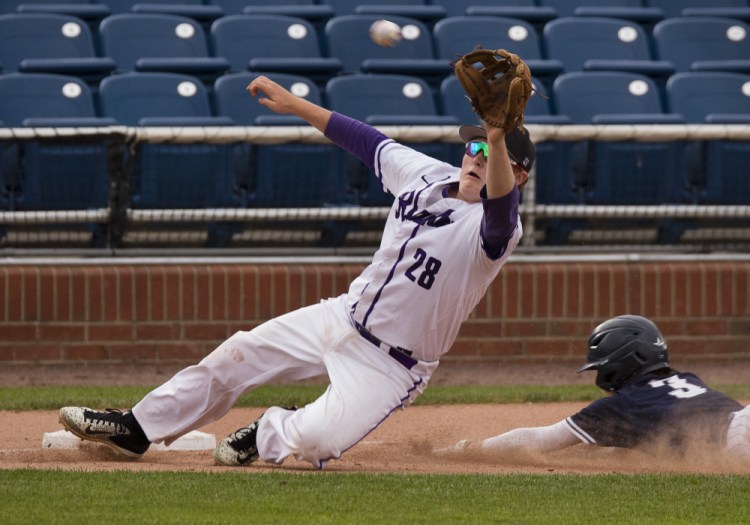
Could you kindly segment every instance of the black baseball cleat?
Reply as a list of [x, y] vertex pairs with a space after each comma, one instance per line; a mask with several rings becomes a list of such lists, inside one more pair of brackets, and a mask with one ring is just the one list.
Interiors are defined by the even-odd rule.
[[65, 428], [81, 439], [105, 444], [119, 454], [132, 459], [141, 457], [151, 445], [131, 411], [123, 412], [113, 409], [107, 409], [103, 412], [97, 411], [84, 407], [63, 407], [59, 413], [59, 421]]
[[260, 420], [260, 417], [247, 427], [243, 427], [232, 433], [220, 442], [214, 451], [214, 459], [217, 465], [234, 466], [240, 466], [251, 463], [258, 458], [258, 452], [256, 442], [257, 432]]
[[[256, 441], [258, 428], [262, 416], [246, 427], [243, 427], [230, 434], [218, 444], [214, 451], [214, 459], [217, 465], [234, 466], [240, 466], [249, 464], [259, 458]], [[289, 407], [280, 407], [286, 410], [296, 411], [298, 406], [291, 406]]]

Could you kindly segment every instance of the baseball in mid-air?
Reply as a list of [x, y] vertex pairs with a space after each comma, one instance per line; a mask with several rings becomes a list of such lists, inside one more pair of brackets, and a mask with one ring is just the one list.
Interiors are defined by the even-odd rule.
[[381, 19], [375, 21], [371, 26], [369, 30], [370, 38], [377, 44], [384, 47], [392, 47], [398, 44], [402, 38], [400, 26], [392, 21]]

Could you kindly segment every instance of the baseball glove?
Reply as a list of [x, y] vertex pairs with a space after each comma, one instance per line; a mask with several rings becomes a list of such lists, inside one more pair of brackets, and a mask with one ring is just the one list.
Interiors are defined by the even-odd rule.
[[477, 49], [462, 56], [453, 63], [455, 73], [463, 87], [472, 105], [474, 111], [485, 123], [503, 129], [506, 134], [523, 125], [523, 113], [532, 91], [531, 73], [529, 68], [518, 56], [503, 49], [494, 50], [484, 49]]

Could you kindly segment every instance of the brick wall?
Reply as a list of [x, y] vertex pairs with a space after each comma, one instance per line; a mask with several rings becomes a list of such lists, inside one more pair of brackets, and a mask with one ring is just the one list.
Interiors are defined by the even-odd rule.
[[[201, 358], [236, 330], [252, 328], [270, 317], [345, 291], [350, 280], [363, 268], [359, 265], [170, 264], [132, 265], [8, 265], [0, 266], [0, 362], [8, 364], [61, 363], [80, 361], [146, 363], [191, 363]], [[580, 361], [585, 338], [597, 321], [622, 313], [637, 313], [655, 319], [669, 342], [671, 355], [682, 360], [718, 359], [724, 363], [750, 357], [750, 261], [724, 261], [699, 262], [541, 263], [515, 262], [507, 265], [461, 331], [459, 338], [449, 356], [450, 360], [484, 359], [541, 362], [553, 359]]]

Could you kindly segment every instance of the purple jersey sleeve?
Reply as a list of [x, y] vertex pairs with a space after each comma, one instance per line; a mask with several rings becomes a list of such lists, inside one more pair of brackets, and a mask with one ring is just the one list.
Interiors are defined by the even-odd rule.
[[486, 198], [486, 188], [483, 188], [481, 193], [484, 212], [481, 227], [481, 234], [485, 253], [493, 260], [499, 259], [504, 253], [508, 243], [517, 227], [519, 199], [520, 195], [518, 188], [514, 187], [512, 191], [504, 196], [490, 199]]
[[325, 136], [344, 149], [358, 158], [367, 165], [370, 170], [374, 170], [374, 157], [377, 146], [384, 140], [389, 140], [386, 136], [371, 126], [359, 121], [338, 113], [333, 112], [325, 130]]

